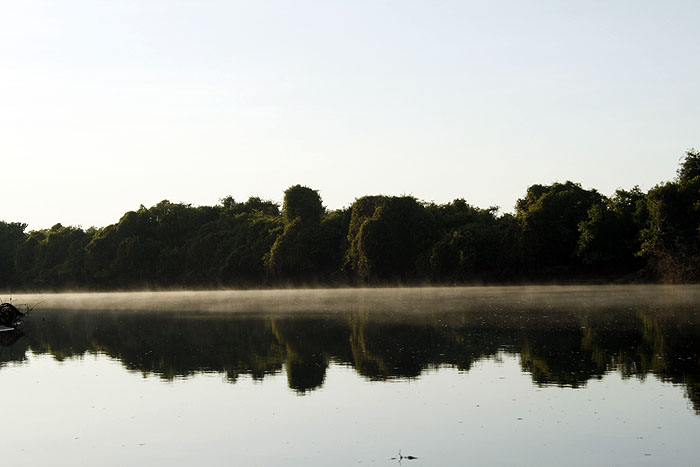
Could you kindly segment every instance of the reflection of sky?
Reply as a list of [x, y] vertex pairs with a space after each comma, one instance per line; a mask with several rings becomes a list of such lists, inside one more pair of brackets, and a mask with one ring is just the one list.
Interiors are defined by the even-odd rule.
[[418, 380], [370, 383], [349, 368], [333, 364], [322, 388], [300, 396], [288, 388], [285, 373], [267, 377], [261, 383], [244, 376], [231, 385], [218, 374], [203, 374], [170, 382], [125, 371], [119, 362], [97, 355], [57, 363], [52, 357], [29, 354], [28, 364], [6, 366], [1, 373], [3, 395], [16, 395], [16, 401], [4, 404], [3, 462], [12, 465], [206, 465], [391, 465], [389, 458], [399, 453], [420, 457], [408, 465], [692, 465], [697, 457], [696, 441], [700, 432], [700, 418], [693, 414], [680, 388], [649, 377], [644, 381], [633, 379], [624, 380], [615, 372], [580, 389], [533, 386], [530, 376], [521, 372], [518, 356], [505, 355], [479, 362], [467, 373], [445, 368], [424, 373]]

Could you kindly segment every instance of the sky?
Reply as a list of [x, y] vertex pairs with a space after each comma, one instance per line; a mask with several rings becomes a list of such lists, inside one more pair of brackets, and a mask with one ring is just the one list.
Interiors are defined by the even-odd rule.
[[700, 7], [699, 1], [469, 1], [354, 0], [350, 1], [88, 0], [0, 1], [0, 168], [4, 180], [0, 204], [0, 220], [27, 223], [32, 230], [56, 224], [102, 227], [117, 222], [125, 212], [166, 200], [209, 206], [229, 195], [242, 202], [252, 195], [281, 203], [285, 189], [298, 183], [317, 189], [329, 210], [348, 206], [357, 198], [368, 194], [407, 195], [443, 204], [459, 197], [478, 207], [498, 206], [508, 213], [531, 184], [571, 180], [607, 195], [638, 184], [644, 191], [673, 177], [685, 150], [700, 147]]

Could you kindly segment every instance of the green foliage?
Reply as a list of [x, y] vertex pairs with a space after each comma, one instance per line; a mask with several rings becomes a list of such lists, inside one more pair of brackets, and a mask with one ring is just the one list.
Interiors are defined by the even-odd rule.
[[268, 266], [271, 273], [278, 278], [285, 277], [295, 282], [311, 279], [317, 271], [317, 266], [323, 253], [319, 248], [319, 240], [320, 230], [318, 225], [306, 225], [298, 216], [284, 226], [284, 230], [274, 243], [270, 251]]
[[220, 200], [223, 208], [228, 212], [233, 214], [250, 213], [258, 213], [265, 216], [276, 217], [280, 214], [278, 204], [268, 200], [263, 200], [258, 197], [251, 197], [245, 202], [241, 203], [237, 203], [230, 195]]
[[226, 286], [256, 284], [262, 284], [266, 278], [265, 259], [272, 245], [281, 232], [282, 223], [279, 215], [267, 216], [261, 210], [239, 211], [238, 209], [224, 212], [217, 221], [203, 227], [197, 243], [193, 245], [189, 253], [190, 268], [192, 272], [209, 271], [196, 281], [203, 284], [219, 282]]
[[217, 206], [197, 206], [167, 201], [125, 213], [118, 223], [97, 230], [61, 226], [25, 233], [26, 224], [0, 222], [0, 286], [35, 288], [117, 288], [207, 286], [255, 286], [288, 283], [336, 283], [497, 282], [540, 279], [567, 279], [601, 274], [622, 276], [636, 271], [649, 272], [666, 281], [700, 281], [700, 154], [692, 149], [686, 153], [675, 181], [658, 185], [646, 194], [638, 188], [619, 190], [610, 198], [571, 182], [531, 186], [516, 205], [516, 214], [498, 215], [497, 208], [478, 209], [460, 198], [444, 205], [420, 202], [413, 197], [367, 196], [358, 199], [347, 209], [327, 212], [317, 191], [299, 184], [286, 189], [282, 212], [276, 203], [253, 197], [242, 203], [225, 196]]
[[568, 181], [564, 184], [556, 183], [548, 186], [534, 185], [529, 188], [525, 197], [517, 201], [516, 208], [516, 216], [520, 225], [520, 239], [519, 252], [525, 268], [533, 272], [553, 270], [574, 266], [579, 236], [578, 225], [587, 218], [589, 210], [603, 199], [597, 191], [584, 189], [578, 184]]
[[658, 185], [648, 192], [647, 199], [648, 221], [641, 235], [643, 242], [641, 246], [641, 254], [648, 259], [650, 265], [659, 278], [669, 282], [700, 281], [700, 175], [690, 179], [681, 176], [678, 181]]
[[272, 245], [282, 229], [282, 224], [278, 205], [270, 201], [264, 201], [254, 196], [242, 203], [237, 203], [229, 197], [222, 200], [223, 209], [216, 219], [202, 225], [188, 247], [187, 256], [187, 282], [205, 285], [217, 284], [229, 286], [236, 286], [258, 284], [264, 282], [266, 274], [264, 259], [268, 254]]
[[594, 265], [620, 269], [627, 267], [634, 269], [640, 266], [637, 253], [641, 246], [641, 239], [639, 233], [647, 221], [646, 196], [638, 187], [634, 187], [631, 191], [617, 190], [613, 198], [606, 198], [592, 206], [588, 213], [588, 217], [579, 224], [580, 234], [577, 253], [584, 263]]
[[110, 225], [96, 232], [86, 247], [86, 274], [90, 286], [104, 285], [110, 283], [113, 273], [117, 250], [120, 242], [117, 229], [117, 225]]
[[291, 224], [295, 219], [299, 218], [302, 222], [312, 224], [318, 224], [325, 211], [322, 204], [321, 199], [317, 191], [307, 187], [299, 185], [295, 185], [287, 189], [284, 194], [283, 216], [286, 223]]
[[26, 286], [49, 288], [70, 287], [77, 287], [84, 283], [85, 246], [91, 241], [89, 235], [81, 229], [76, 227], [64, 227], [59, 223], [49, 229], [31, 232], [24, 243], [18, 247], [16, 257], [16, 269], [21, 283]]
[[353, 204], [348, 236], [349, 248], [346, 264], [365, 281], [406, 280], [415, 280], [426, 270], [430, 244], [430, 217], [427, 210], [414, 197], [397, 197], [373, 196], [359, 199]]
[[14, 222], [10, 223], [0, 221], [0, 286], [5, 287], [10, 287], [16, 284], [17, 279], [15, 265], [15, 258], [18, 247], [26, 241], [27, 235], [25, 234], [26, 224]]
[[283, 232], [275, 241], [270, 250], [267, 264], [269, 272], [274, 279], [295, 283], [317, 281], [329, 282], [331, 276], [338, 273], [342, 264], [341, 260], [345, 250], [344, 236], [347, 229], [347, 211], [337, 211], [324, 215], [321, 200], [316, 191], [297, 185], [285, 191], [285, 200], [283, 215], [285, 224]]
[[[434, 244], [430, 258], [430, 264], [433, 276], [439, 283], [446, 280], [455, 281], [503, 280], [513, 273], [514, 267], [510, 246], [514, 230], [514, 218], [511, 216], [495, 217], [495, 209], [483, 210], [467, 206], [462, 209], [471, 211], [471, 215], [464, 216], [462, 223], [449, 226], [439, 240]], [[446, 205], [447, 209], [451, 209], [458, 200], [451, 205]]]
[[188, 276], [186, 260], [187, 249], [186, 245], [193, 240], [201, 225], [218, 217], [222, 208], [216, 207], [204, 207], [194, 208], [190, 205], [165, 200], [150, 208], [141, 207], [138, 211], [127, 212], [115, 226], [110, 226], [97, 232], [86, 249], [88, 254], [86, 264], [95, 285], [108, 286], [131, 287], [137, 285], [159, 286], [171, 284], [185, 283]]
[[689, 149], [686, 153], [680, 167], [677, 172], [677, 180], [682, 183], [690, 181], [696, 177], [700, 176], [700, 151], [693, 149]]
[[349, 278], [343, 272], [344, 259], [349, 247], [347, 233], [349, 228], [351, 213], [350, 208], [334, 211], [326, 214], [323, 218], [320, 225], [319, 240], [319, 248], [321, 252], [318, 265], [321, 278], [327, 281], [346, 280]]
[[119, 223], [96, 232], [87, 248], [88, 256], [87, 265], [95, 285], [107, 287], [194, 285], [240, 285], [263, 280], [265, 272], [263, 260], [274, 240], [280, 224], [278, 206], [274, 203], [251, 197], [247, 202], [237, 203], [230, 197], [226, 197], [220, 206], [193, 207], [189, 205], [164, 201], [152, 207], [126, 213]]

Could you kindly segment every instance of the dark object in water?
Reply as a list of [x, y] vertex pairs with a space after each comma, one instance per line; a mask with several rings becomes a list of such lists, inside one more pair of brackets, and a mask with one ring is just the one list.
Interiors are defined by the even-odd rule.
[[15, 306], [9, 303], [2, 303], [0, 306], [0, 326], [13, 329], [19, 325], [22, 319], [25, 315], [25, 313], [20, 312]]
[[416, 457], [411, 455], [405, 456], [404, 457], [401, 453], [401, 450], [399, 450], [398, 455], [398, 457], [393, 457], [389, 459], [392, 460], [398, 460], [400, 464], [403, 459], [414, 460], [419, 459]]

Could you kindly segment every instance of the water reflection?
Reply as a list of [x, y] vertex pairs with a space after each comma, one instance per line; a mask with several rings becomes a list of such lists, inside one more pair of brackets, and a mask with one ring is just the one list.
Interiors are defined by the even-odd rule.
[[700, 415], [700, 322], [696, 288], [689, 296], [657, 290], [621, 294], [618, 289], [588, 289], [574, 298], [567, 291], [555, 290], [514, 294], [503, 291], [476, 292], [464, 290], [418, 295], [412, 290], [388, 297], [377, 291], [361, 296], [345, 291], [323, 296], [316, 292], [290, 292], [256, 308], [251, 304], [230, 303], [229, 311], [204, 304], [201, 310], [191, 303], [184, 310], [166, 294], [140, 307], [109, 306], [54, 300], [24, 323], [20, 331], [0, 333], [0, 367], [10, 362], [23, 362], [29, 352], [48, 354], [59, 361], [89, 354], [104, 354], [119, 360], [127, 369], [170, 379], [206, 372], [220, 372], [232, 383], [244, 374], [258, 380], [286, 369], [289, 387], [301, 394], [323, 386], [330, 363], [349, 365], [368, 379], [381, 381], [396, 378], [415, 378], [430, 369], [447, 365], [467, 372], [477, 361], [505, 352], [518, 355], [522, 370], [530, 374], [534, 384], [577, 388], [614, 370], [625, 377], [645, 378], [648, 374], [683, 386], [696, 413]]

